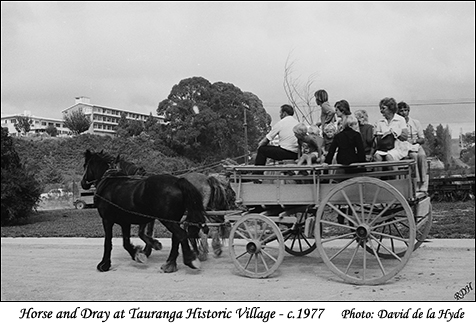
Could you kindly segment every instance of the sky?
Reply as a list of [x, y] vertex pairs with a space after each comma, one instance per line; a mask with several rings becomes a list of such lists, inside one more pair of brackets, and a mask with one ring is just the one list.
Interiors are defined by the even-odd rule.
[[350, 103], [351, 110], [367, 109], [371, 123], [380, 118], [378, 102], [386, 96], [410, 103], [412, 116], [426, 126], [449, 125], [453, 137], [475, 130], [475, 2], [171, 2], [19, 2], [1, 1], [1, 110], [2, 116], [30, 111], [33, 116], [62, 118], [61, 111], [75, 103], [75, 97], [86, 96], [95, 104], [155, 115], [158, 104], [168, 96], [173, 86], [184, 79], [199, 76], [211, 82], [225, 82], [258, 96], [275, 124], [281, 104], [289, 103], [283, 84], [286, 66], [292, 66], [289, 76], [302, 94], [309, 80], [312, 90], [327, 89], [331, 105], [344, 98]]

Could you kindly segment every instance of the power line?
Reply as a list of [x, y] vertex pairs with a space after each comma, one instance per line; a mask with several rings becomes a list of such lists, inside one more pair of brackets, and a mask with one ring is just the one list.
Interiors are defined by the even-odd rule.
[[[436, 100], [428, 102], [422, 102], [424, 101], [419, 102], [418, 100], [416, 101], [411, 102], [407, 101], [407, 103], [411, 106], [428, 106], [451, 105], [468, 105], [475, 104], [475, 100], [473, 99], [467, 99], [469, 100], [461, 99], [452, 99], [454, 100], [444, 101], [438, 101]], [[374, 107], [378, 106], [378, 102], [376, 102], [371, 104], [361, 103], [353, 103], [355, 104], [350, 103], [352, 108], [357, 107]], [[282, 105], [282, 103], [272, 102], [263, 102], [264, 107], [265, 106], [271, 106]], [[317, 107], [317, 105], [313, 105], [310, 107]]]

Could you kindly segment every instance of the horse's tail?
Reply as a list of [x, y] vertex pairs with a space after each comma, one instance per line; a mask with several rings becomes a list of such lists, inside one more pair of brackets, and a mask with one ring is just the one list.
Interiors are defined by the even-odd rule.
[[212, 176], [207, 177], [207, 181], [211, 189], [209, 204], [208, 204], [211, 209], [217, 210], [228, 210], [228, 206], [226, 198], [226, 194], [225, 190], [223, 186], [219, 180]]
[[195, 186], [186, 179], [184, 178], [179, 178], [176, 184], [183, 194], [185, 207], [187, 210], [187, 218], [188, 222], [194, 223], [198, 223], [202, 225], [206, 223], [205, 216], [205, 211], [203, 206], [202, 197], [201, 193], [197, 190]]

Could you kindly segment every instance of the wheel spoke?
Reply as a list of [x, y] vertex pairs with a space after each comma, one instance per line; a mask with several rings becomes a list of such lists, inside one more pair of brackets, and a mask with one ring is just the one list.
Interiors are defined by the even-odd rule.
[[329, 225], [332, 225], [338, 227], [349, 229], [351, 230], [355, 230], [357, 228], [354, 226], [350, 226], [343, 224], [341, 224], [325, 220], [321, 220], [321, 224], [322, 223]]
[[346, 200], [352, 212], [352, 215], [356, 217], [357, 223], [359, 223], [360, 225], [361, 222], [356, 211], [355, 210], [352, 203], [348, 197], [345, 191], [342, 191], [342, 194]]
[[267, 256], [275, 262], [277, 262], [276, 258], [273, 257], [275, 256], [273, 256], [265, 250], [263, 249], [261, 252]]
[[363, 184], [361, 183], [359, 183], [359, 191], [360, 207], [362, 222], [363, 223], [365, 223], [364, 205], [364, 201], [363, 192], [364, 194]]
[[[260, 241], [262, 237], [265, 233], [268, 227], [269, 226], [265, 223], [262, 225], [264, 226], [261, 230], [261, 234], [260, 232], [258, 239], [256, 240]], [[256, 229], [258, 229], [258, 225], [256, 223]], [[261, 229], [261, 224], [260, 227]]]
[[[372, 238], [377, 242], [378, 242], [381, 247], [382, 247], [389, 253], [393, 256], [400, 261], [401, 261], [400, 257], [397, 255], [383, 244], [382, 242], [378, 240], [375, 236], [371, 235]], [[377, 254], [376, 256], [378, 258], [379, 258]]]
[[312, 245], [308, 240], [306, 237], [301, 234], [302, 235], [299, 235], [302, 239], [308, 246], [309, 247], [313, 246]]
[[354, 251], [352, 256], [345, 270], [345, 274], [348, 274], [348, 272], [355, 258], [357, 253], [360, 246], [360, 245], [357, 244]]
[[[363, 249], [363, 279], [365, 282], [366, 278], [367, 261], [367, 257], [366, 253], [367, 253], [366, 249]], [[366, 245], [364, 242], [364, 246]]]
[[368, 219], [364, 221], [364, 223], [368, 223], [372, 214], [373, 214], [373, 210], [376, 204], [378, 197], [378, 196], [380, 192], [380, 187], [378, 187], [373, 199], [370, 209], [370, 210], [368, 214]]
[[269, 269], [269, 268], [263, 256], [263, 254], [259, 253], [259, 255], [261, 259], [261, 262], [262, 260], [264, 266], [265, 266], [266, 271], [270, 270]]
[[247, 262], [246, 263], [244, 267], [244, 269], [247, 269], [252, 259], [253, 255], [254, 254], [248, 254], [250, 255]]
[[403, 225], [405, 224], [403, 222], [407, 220], [406, 218], [401, 218], [399, 219], [395, 219], [391, 221], [382, 223], [374, 226], [370, 228], [371, 230], [374, 229], [384, 226], [393, 225], [391, 224], [400, 223]]
[[369, 226], [372, 226], [376, 221], [380, 219], [385, 212], [398, 200], [394, 199], [390, 204], [385, 207], [383, 211], [382, 211], [372, 220], [371, 221], [369, 224]]
[[348, 215], [344, 213], [337, 207], [333, 204], [331, 203], [327, 203], [328, 207], [329, 206], [335, 211], [349, 221], [349, 222], [354, 223], [356, 222], [350, 218], [349, 217]]
[[244, 251], [244, 252], [237, 256], [236, 255], [236, 259], [238, 259], [242, 257], [247, 254], [249, 253], [246, 251]]
[[249, 238], [252, 239], [256, 238], [255, 237], [251, 231], [250, 230], [247, 223], [248, 222], [244, 222], [243, 224], [247, 233], [249, 234]]
[[245, 234], [244, 234], [240, 231], [237, 229], [235, 233], [237, 234], [242, 238], [248, 241], [250, 240], [250, 238], [245, 236]]
[[330, 242], [334, 240], [343, 239], [347, 237], [350, 237], [355, 235], [352, 233], [347, 233], [345, 234], [329, 238], [323, 239], [320, 241], [323, 243]]
[[356, 241], [356, 238], [353, 238], [352, 240], [343, 247], [336, 253], [330, 258], [331, 261], [336, 257], [339, 255], [348, 247], [355, 241]]
[[[384, 233], [375, 231], [373, 231], [372, 234], [376, 234], [386, 238], [391, 239], [397, 240], [404, 243], [408, 244], [409, 241], [410, 240], [405, 238], [396, 236], [389, 234]], [[384, 239], [383, 237], [382, 239]]]
[[[375, 256], [378, 263], [379, 267], [382, 272], [383, 275], [387, 274], [386, 273], [383, 265], [379, 256], [375, 250], [374, 246], [373, 245], [371, 240], [368, 241], [371, 248], [374, 253], [374, 257]], [[381, 246], [379, 243], [379, 247]]]

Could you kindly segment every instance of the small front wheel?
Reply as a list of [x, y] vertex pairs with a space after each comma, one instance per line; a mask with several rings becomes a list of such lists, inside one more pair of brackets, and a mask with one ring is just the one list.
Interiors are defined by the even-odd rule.
[[243, 217], [236, 221], [231, 230], [229, 240], [229, 250], [230, 256], [234, 264], [241, 274], [253, 278], [265, 278], [274, 273], [282, 262], [284, 257], [284, 240], [279, 228], [272, 220], [264, 216], [256, 214], [250, 214]]
[[75, 208], [78, 209], [84, 209], [86, 207], [86, 203], [83, 201], [77, 201], [75, 204]]

